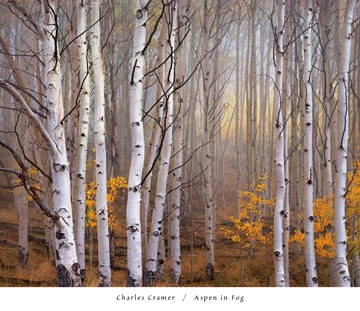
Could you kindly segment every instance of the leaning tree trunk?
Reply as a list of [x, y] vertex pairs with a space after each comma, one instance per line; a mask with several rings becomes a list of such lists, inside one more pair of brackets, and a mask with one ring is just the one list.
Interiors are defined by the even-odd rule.
[[78, 104], [80, 105], [79, 119], [77, 141], [75, 172], [75, 184], [74, 195], [75, 208], [74, 217], [74, 228], [78, 259], [80, 264], [82, 281], [84, 282], [85, 278], [85, 221], [86, 199], [86, 166], [87, 154], [88, 136], [89, 120], [90, 98], [90, 88], [89, 84], [87, 54], [87, 41], [85, 32], [87, 23], [86, 22], [88, 9], [88, 5], [87, 1], [79, 1], [77, 8], [77, 35], [79, 36], [77, 40], [79, 68], [79, 78], [81, 87]]
[[314, 181], [313, 152], [313, 122], [312, 85], [311, 74], [312, 70], [311, 61], [312, 52], [311, 43], [311, 22], [313, 14], [312, 0], [307, 0], [303, 10], [306, 11], [306, 16], [304, 26], [305, 30], [304, 35], [304, 74], [303, 79], [306, 85], [306, 92], [304, 112], [304, 172], [305, 176], [304, 195], [304, 218], [305, 240], [305, 265], [307, 286], [312, 287], [318, 287], [316, 266], [314, 244], [314, 226], [313, 203]]
[[285, 287], [285, 277], [283, 251], [283, 240], [282, 217], [284, 213], [285, 191], [285, 178], [284, 155], [284, 134], [283, 136], [284, 123], [282, 113], [282, 101], [281, 96], [282, 92], [283, 68], [283, 46], [284, 28], [283, 30], [284, 21], [285, 5], [286, 1], [278, 3], [278, 23], [276, 47], [276, 64], [275, 91], [274, 107], [275, 127], [276, 138], [275, 147], [276, 182], [277, 184], [276, 197], [276, 201], [274, 215], [274, 249], [275, 271], [275, 282], [277, 287]]
[[134, 37], [134, 43], [131, 74], [130, 81], [130, 117], [132, 149], [131, 163], [130, 168], [128, 182], [128, 197], [126, 213], [127, 229], [127, 286], [132, 287], [137, 287], [142, 286], [142, 265], [140, 208], [141, 196], [141, 181], [144, 164], [144, 143], [144, 131], [142, 118], [143, 100], [143, 86], [142, 82], [144, 78], [144, 54], [143, 50], [145, 46], [146, 34], [147, 8], [146, 0], [137, 0], [136, 9], [136, 17]]
[[352, 25], [353, 17], [355, 8], [356, 0], [349, 0], [347, 3], [344, 21], [343, 36], [340, 70], [339, 75], [340, 75], [338, 89], [338, 111], [337, 115], [338, 129], [337, 168], [335, 176], [334, 205], [335, 256], [337, 284], [339, 286], [349, 287], [351, 282], [346, 255], [346, 237], [345, 216], [345, 200], [347, 189], [347, 160], [348, 148], [349, 126], [349, 86], [348, 82], [349, 78], [349, 69], [351, 49]]

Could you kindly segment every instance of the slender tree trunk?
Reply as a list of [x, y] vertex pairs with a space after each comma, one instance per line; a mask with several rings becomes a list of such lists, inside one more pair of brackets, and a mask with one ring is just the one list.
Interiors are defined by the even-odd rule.
[[337, 285], [346, 287], [350, 286], [350, 278], [346, 253], [346, 248], [345, 205], [345, 200], [347, 188], [347, 163], [349, 128], [349, 83], [348, 85], [351, 46], [352, 28], [352, 24], [356, 0], [347, 1], [342, 38], [341, 66], [339, 72], [340, 78], [338, 88], [338, 134], [337, 165], [337, 169], [335, 177], [334, 206], [335, 211], [334, 218], [335, 242], [335, 257], [337, 280]]
[[284, 147], [284, 138], [283, 131], [284, 123], [282, 113], [282, 100], [281, 96], [282, 92], [283, 68], [283, 46], [284, 28], [283, 30], [285, 8], [286, 0], [278, 4], [278, 23], [276, 49], [276, 67], [275, 90], [274, 109], [276, 142], [275, 140], [275, 154], [276, 176], [277, 184], [276, 199], [274, 215], [274, 242], [275, 276], [275, 282], [277, 287], [285, 287], [285, 277], [283, 251], [283, 238], [282, 219], [284, 212], [285, 186]]
[[[184, 105], [183, 98], [184, 98], [182, 89], [178, 89], [175, 94], [175, 110], [176, 118], [174, 128], [174, 168], [172, 174], [172, 187], [173, 192], [171, 198], [171, 210], [169, 211], [170, 223], [170, 253], [171, 281], [175, 284], [179, 285], [181, 277], [181, 260], [180, 233], [181, 201], [183, 165], [183, 121]], [[186, 16], [187, 3], [183, 0], [179, 0], [178, 25], [178, 36], [177, 45], [181, 44], [180, 40], [184, 37], [187, 24], [187, 14]], [[184, 46], [180, 46], [177, 55], [175, 62], [176, 66], [175, 75], [175, 87], [180, 87], [184, 80]]]
[[145, 46], [146, 34], [147, 8], [145, 0], [137, 0], [136, 5], [136, 16], [134, 38], [134, 44], [131, 70], [130, 85], [130, 100], [129, 104], [130, 110], [130, 118], [132, 151], [130, 168], [128, 182], [128, 197], [126, 213], [127, 231], [127, 287], [137, 287], [142, 286], [142, 261], [141, 238], [141, 224], [140, 213], [141, 191], [141, 181], [144, 164], [145, 147], [143, 121], [142, 122], [143, 96], [143, 86], [142, 82], [144, 77], [144, 54], [143, 50]]
[[165, 58], [169, 57], [169, 60], [165, 64], [167, 78], [164, 86], [166, 91], [165, 96], [164, 117], [163, 136], [164, 134], [163, 145], [161, 151], [161, 156], [156, 189], [155, 204], [152, 215], [148, 251], [146, 263], [146, 283], [151, 286], [154, 285], [156, 276], [156, 266], [158, 259], [158, 248], [160, 236], [164, 234], [164, 227], [165, 223], [164, 216], [167, 192], [167, 182], [170, 163], [172, 144], [173, 114], [173, 106], [174, 98], [173, 94], [174, 86], [174, 73], [175, 75], [174, 63], [175, 31], [176, 24], [177, 8], [176, 4], [167, 6], [165, 9], [166, 19], [171, 24], [169, 36], [167, 40]]
[[19, 255], [18, 259], [20, 266], [25, 266], [27, 262], [28, 258], [28, 195], [24, 188], [20, 187], [14, 196], [15, 202], [15, 206], [17, 211], [19, 226], [18, 233], [19, 231], [18, 240], [18, 255]]
[[311, 39], [311, 24], [313, 13], [312, 0], [307, 0], [305, 5], [303, 8], [306, 13], [304, 28], [305, 29], [304, 36], [304, 82], [306, 85], [306, 94], [304, 112], [304, 165], [305, 177], [304, 181], [305, 185], [304, 214], [305, 244], [305, 260], [306, 278], [307, 286], [312, 287], [317, 287], [318, 285], [316, 266], [314, 244], [314, 225], [313, 204], [314, 182], [313, 149], [313, 103], [311, 71], [312, 67], [311, 56], [312, 56]]
[[[213, 280], [215, 276], [214, 246], [213, 233], [213, 198], [214, 200], [212, 184], [211, 168], [212, 160], [210, 151], [211, 136], [210, 111], [212, 107], [210, 105], [210, 60], [209, 55], [206, 55], [203, 62], [204, 72], [203, 76], [204, 120], [203, 135], [204, 155], [202, 171], [204, 169], [204, 174], [203, 193], [205, 201], [205, 232], [206, 254], [206, 279]], [[204, 3], [204, 14], [203, 37], [203, 53], [205, 54], [209, 52], [209, 47], [210, 27], [209, 23], [210, 11], [206, 0]]]
[[[290, 128], [290, 105], [289, 100], [290, 94], [289, 71], [290, 64], [289, 60], [291, 59], [291, 50], [289, 45], [284, 55], [283, 76], [284, 78], [282, 82], [282, 108], [284, 124], [283, 128], [284, 134], [284, 153], [285, 185], [285, 198], [284, 203], [283, 226], [283, 243], [285, 278], [285, 286], [289, 287], [290, 283], [289, 270], [289, 247], [290, 225], [290, 205], [289, 196], [290, 189], [289, 154]], [[290, 29], [290, 2], [288, 1], [285, 6], [285, 15], [286, 19], [284, 29]], [[290, 31], [285, 31], [284, 38], [285, 44], [289, 44], [290, 38]]]
[[160, 151], [159, 149], [160, 145], [161, 128], [160, 125], [163, 121], [164, 98], [163, 90], [165, 74], [165, 67], [163, 63], [165, 59], [165, 45], [166, 25], [164, 21], [158, 41], [158, 51], [157, 66], [160, 66], [157, 73], [158, 77], [156, 100], [160, 100], [157, 106], [156, 116], [157, 122], [153, 121], [153, 126], [151, 140], [150, 140], [147, 159], [144, 168], [144, 174], [148, 174], [143, 185], [143, 189], [141, 195], [142, 198], [141, 203], [141, 230], [143, 266], [144, 268], [146, 264], [148, 241], [148, 220], [150, 197], [153, 171], [152, 166], [155, 165], [156, 157]]
[[60, 66], [57, 43], [51, 34], [56, 33], [57, 21], [55, 13], [56, 11], [56, 2], [52, 0], [47, 1], [43, 1], [43, 14], [44, 18], [43, 25], [45, 33], [41, 35], [43, 52], [44, 54], [45, 93], [46, 98], [45, 103], [49, 110], [48, 123], [49, 124], [50, 136], [53, 142], [48, 141], [51, 152], [51, 168], [53, 183], [53, 199], [54, 209], [60, 218], [56, 224], [55, 235], [56, 262], [58, 279], [58, 284], [60, 287], [81, 286], [80, 269], [77, 259], [76, 248], [73, 231], [73, 224], [71, 198], [70, 179], [69, 166], [66, 149], [65, 134], [64, 128], [61, 122], [64, 115], [62, 96], [61, 77]]
[[87, 41], [85, 32], [87, 24], [88, 3], [80, 0], [77, 7], [77, 33], [78, 37], [77, 41], [79, 65], [79, 81], [81, 88], [79, 99], [80, 110], [79, 119], [76, 154], [74, 199], [75, 205], [74, 221], [75, 241], [76, 239], [77, 254], [81, 270], [82, 281], [84, 282], [85, 278], [85, 220], [86, 198], [86, 166], [87, 154], [88, 136], [89, 120], [90, 98], [90, 90], [88, 73], [87, 50]]
[[107, 176], [106, 153], [105, 130], [105, 108], [104, 85], [103, 63], [101, 53], [101, 45], [100, 41], [101, 37], [100, 23], [98, 22], [100, 17], [100, 0], [92, 0], [90, 8], [91, 23], [95, 25], [91, 28], [90, 35], [90, 41], [94, 73], [94, 126], [96, 161], [96, 206], [98, 242], [99, 278], [99, 286], [103, 287], [107, 287], [111, 286], [110, 251], [109, 237], [108, 218], [107, 193]]

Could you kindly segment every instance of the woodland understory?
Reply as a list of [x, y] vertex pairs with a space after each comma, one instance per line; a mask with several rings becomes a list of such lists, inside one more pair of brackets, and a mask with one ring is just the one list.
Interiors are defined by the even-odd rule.
[[0, 0], [0, 286], [32, 286], [87, 287], [193, 286], [360, 287], [359, 231], [360, 193], [360, 22], [360, 3], [356, 0], [78, 0]]

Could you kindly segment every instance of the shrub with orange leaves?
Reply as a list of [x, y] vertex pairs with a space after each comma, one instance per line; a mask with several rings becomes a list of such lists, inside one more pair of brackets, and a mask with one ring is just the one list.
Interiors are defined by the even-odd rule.
[[360, 172], [359, 168], [360, 166], [360, 162], [354, 160], [354, 165], [355, 169], [354, 173], [348, 173], [349, 185], [348, 192], [346, 196], [346, 205], [347, 203], [346, 215], [349, 233], [349, 237], [347, 241], [349, 252], [360, 252], [360, 241], [358, 236], [358, 232], [360, 232], [360, 223], [358, 220], [360, 212]]
[[251, 242], [256, 242], [261, 244], [265, 244], [268, 238], [264, 233], [265, 223], [262, 218], [262, 214], [261, 207], [274, 205], [274, 198], [269, 199], [265, 199], [266, 182], [267, 176], [265, 175], [261, 175], [256, 183], [249, 185], [249, 190], [239, 192], [240, 200], [240, 218], [230, 217], [233, 225], [232, 229], [220, 228], [224, 233], [225, 237], [234, 241], [243, 243], [243, 247], [247, 248], [250, 247]]
[[[315, 237], [314, 241], [316, 254], [324, 258], [333, 258], [334, 254], [334, 235], [331, 230], [331, 226], [333, 222], [334, 217], [333, 202], [333, 195], [329, 198], [325, 196], [316, 199], [313, 205], [314, 217], [314, 231]], [[304, 246], [305, 236], [302, 231], [296, 230], [294, 235], [291, 236], [289, 240], [291, 242], [297, 242]], [[300, 214], [300, 219], [304, 219], [303, 213]]]
[[[107, 197], [108, 207], [108, 220], [109, 228], [113, 229], [115, 222], [114, 212], [115, 202], [120, 189], [125, 189], [128, 187], [127, 182], [125, 177], [119, 176], [118, 177], [110, 178], [107, 183], [108, 189]], [[87, 183], [86, 200], [86, 226], [95, 228], [97, 224], [96, 211], [96, 182], [93, 181], [88, 184]]]

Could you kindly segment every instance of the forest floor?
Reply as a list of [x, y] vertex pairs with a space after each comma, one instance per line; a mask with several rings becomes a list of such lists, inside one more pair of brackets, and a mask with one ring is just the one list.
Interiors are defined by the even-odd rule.
[[[251, 256], [247, 250], [243, 250], [241, 260], [239, 243], [226, 239], [220, 229], [217, 234], [215, 245], [215, 270], [216, 276], [214, 281], [206, 281], [205, 276], [205, 250], [202, 211], [194, 209], [193, 222], [193, 247], [191, 247], [191, 230], [189, 225], [183, 225], [181, 241], [182, 245], [182, 277], [181, 286], [202, 287], [235, 287], [239, 286], [254, 287], [268, 287], [274, 285], [273, 274], [272, 242], [257, 247]], [[56, 286], [56, 271], [47, 254], [46, 249], [44, 227], [44, 216], [31, 202], [29, 210], [29, 253], [27, 267], [21, 267], [18, 263], [17, 239], [18, 233], [17, 217], [13, 202], [13, 196], [8, 190], [0, 189], [0, 287], [7, 287], [44, 287]], [[118, 287], [125, 286], [126, 251], [125, 212], [123, 207], [116, 213], [115, 230], [115, 261], [112, 268], [112, 285]], [[290, 270], [291, 286], [305, 286], [305, 274], [302, 257], [290, 252], [291, 265]], [[96, 244], [94, 239], [92, 250], [88, 239], [87, 246], [87, 273], [86, 286], [97, 286], [97, 265]], [[329, 286], [329, 279], [326, 262], [318, 262], [319, 282], [324, 286]], [[225, 212], [220, 210], [217, 216], [218, 227], [231, 227], [230, 217], [231, 213], [231, 208]], [[169, 262], [165, 262], [165, 269], [166, 273], [164, 281], [157, 282], [157, 286], [173, 286], [170, 282]], [[240, 280], [240, 271], [241, 261], [243, 266], [242, 284]], [[93, 236], [97, 233], [94, 229]]]

